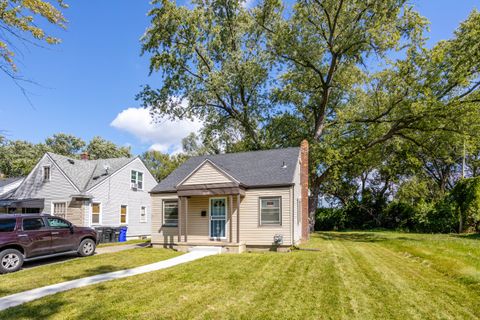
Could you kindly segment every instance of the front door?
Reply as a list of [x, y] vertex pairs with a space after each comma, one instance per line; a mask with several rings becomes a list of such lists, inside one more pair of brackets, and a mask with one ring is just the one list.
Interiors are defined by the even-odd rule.
[[215, 240], [222, 239], [226, 239], [226, 231], [227, 213], [226, 198], [210, 198], [210, 238]]

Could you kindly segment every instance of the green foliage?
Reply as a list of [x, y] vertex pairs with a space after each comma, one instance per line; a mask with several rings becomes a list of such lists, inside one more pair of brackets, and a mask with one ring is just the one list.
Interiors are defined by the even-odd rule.
[[18, 140], [13, 141], [6, 141], [0, 148], [0, 173], [8, 177], [15, 177], [27, 175], [46, 151], [45, 145], [41, 144], [33, 144], [26, 141]]
[[66, 134], [60, 133], [47, 138], [44, 143], [40, 143], [36, 144], [20, 140], [8, 140], [0, 135], [0, 176], [10, 177], [27, 176], [39, 160], [46, 152], [51, 152], [74, 158], [79, 158], [79, 153], [83, 151], [90, 152], [90, 159], [124, 157], [131, 157], [130, 149], [125, 147], [120, 147], [111, 142], [98, 137], [93, 138], [87, 146], [81, 138]]
[[90, 159], [102, 159], [109, 158], [128, 157], [132, 157], [130, 147], [121, 147], [116, 145], [112, 142], [106, 140], [96, 135], [88, 144], [84, 150], [89, 154]]
[[480, 231], [480, 176], [475, 178], [469, 178], [460, 180], [456, 185], [449, 196], [450, 203], [454, 208], [462, 222], [468, 231], [468, 229], [475, 231]]
[[155, 151], [151, 150], [146, 152], [141, 155], [141, 158], [151, 173], [153, 174], [157, 181], [160, 181], [167, 177], [170, 173], [188, 159], [188, 156], [184, 154], [171, 155], [163, 153], [159, 151]]
[[[50, 24], [61, 28], [65, 28], [67, 22], [60, 9], [56, 8], [52, 1], [33, 0], [26, 1], [16, 0], [0, 0], [0, 27], [3, 31], [0, 40], [0, 70], [4, 71], [8, 76], [14, 77], [14, 72], [18, 71], [15, 61], [15, 51], [18, 51], [18, 46], [14, 45], [16, 40], [24, 45], [33, 43], [40, 44], [56, 44], [60, 42], [60, 39], [48, 35], [40, 25], [38, 18], [44, 19]], [[54, 1], [62, 9], [68, 7], [63, 0]]]
[[336, 208], [320, 208], [316, 210], [315, 230], [318, 231], [341, 230], [345, 229], [346, 222], [347, 218], [344, 210]]
[[74, 156], [80, 153], [83, 148], [85, 147], [86, 143], [82, 139], [68, 134], [61, 133], [55, 134], [53, 136], [46, 139], [45, 143], [49, 150], [54, 153], [63, 155], [68, 156]]
[[197, 118], [202, 120], [210, 135], [221, 135], [224, 144], [242, 140], [251, 149], [257, 149], [262, 147], [261, 131], [259, 127], [268, 117], [271, 107], [268, 102], [267, 82], [272, 63], [264, 48], [264, 35], [241, 1], [212, 1], [192, 0], [190, 6], [177, 5], [174, 1], [164, 0], [155, 0], [149, 13], [151, 24], [142, 39], [142, 52], [150, 55], [150, 72], [161, 72], [163, 80], [158, 90], [147, 85], [138, 97], [146, 107], [152, 107], [152, 112], [175, 119], [190, 118]]

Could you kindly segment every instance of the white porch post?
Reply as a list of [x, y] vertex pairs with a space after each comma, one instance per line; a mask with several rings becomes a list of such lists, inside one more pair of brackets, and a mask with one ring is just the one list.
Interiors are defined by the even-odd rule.
[[177, 225], [178, 233], [178, 243], [182, 242], [181, 241], [181, 232], [182, 220], [181, 215], [182, 209], [181, 211], [182, 205], [182, 197], [179, 197], [178, 200], [178, 221]]
[[233, 241], [233, 203], [233, 195], [230, 195], [229, 198], [229, 206], [228, 204], [229, 210], [229, 242], [232, 243]]
[[185, 197], [185, 229], [184, 241], [187, 242], [188, 228], [188, 197]]
[[240, 243], [240, 193], [238, 193], [237, 196], [237, 214], [237, 243]]

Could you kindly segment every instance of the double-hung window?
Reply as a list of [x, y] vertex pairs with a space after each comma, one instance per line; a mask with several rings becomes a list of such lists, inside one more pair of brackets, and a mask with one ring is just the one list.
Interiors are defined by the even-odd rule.
[[66, 216], [67, 204], [66, 202], [54, 202], [53, 205], [53, 215], [56, 216], [63, 218], [67, 217]]
[[92, 203], [92, 224], [97, 225], [95, 224], [100, 224], [101, 220], [101, 204], [99, 203]]
[[45, 182], [50, 181], [51, 175], [50, 166], [44, 166], [43, 169], [43, 181]]
[[147, 210], [145, 206], [141, 206], [140, 215], [140, 222], [143, 223], [147, 222]]
[[132, 170], [131, 173], [131, 183], [132, 189], [144, 190], [143, 189], [143, 172]]
[[172, 226], [176, 227], [178, 224], [178, 201], [176, 200], [164, 200], [163, 203], [164, 223], [165, 226]]
[[120, 224], [127, 224], [127, 206], [125, 205], [121, 205], [120, 216]]
[[260, 225], [281, 225], [281, 197], [261, 197], [260, 200]]

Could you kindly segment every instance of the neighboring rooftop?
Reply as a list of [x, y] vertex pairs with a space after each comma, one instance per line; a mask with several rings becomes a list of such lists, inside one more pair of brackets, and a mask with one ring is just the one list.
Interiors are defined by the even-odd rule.
[[299, 158], [300, 147], [293, 147], [291, 148], [224, 154], [193, 157], [188, 160], [153, 188], [151, 192], [155, 193], [176, 191], [176, 186], [190, 174], [194, 170], [207, 159], [234, 178], [246, 187], [256, 187], [276, 185], [289, 185], [293, 183], [294, 175], [297, 162]]
[[0, 179], [0, 187], [3, 187], [7, 185], [23, 179], [25, 178], [23, 177], [10, 177], [12, 178], [8, 178]]
[[64, 156], [49, 152], [48, 151], [48, 156], [52, 159], [65, 174], [75, 185], [81, 192], [87, 191], [133, 160], [135, 158], [128, 158], [124, 157], [120, 158], [100, 159], [96, 160], [82, 160]]

